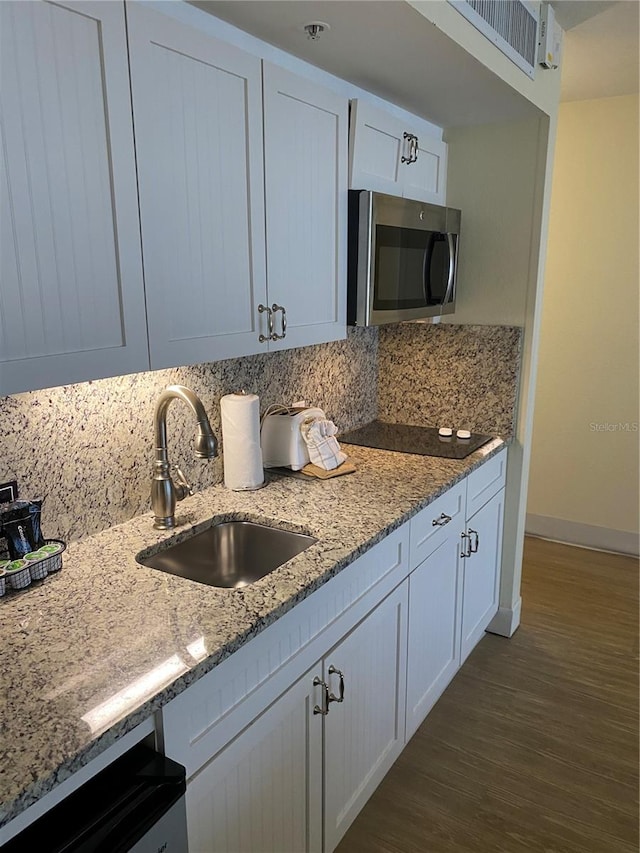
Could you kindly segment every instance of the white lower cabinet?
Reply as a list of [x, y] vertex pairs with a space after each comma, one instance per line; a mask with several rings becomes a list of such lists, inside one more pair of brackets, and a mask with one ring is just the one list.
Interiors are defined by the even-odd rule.
[[199, 772], [188, 784], [186, 801], [190, 853], [286, 853], [319, 853], [322, 849], [322, 732], [321, 717], [312, 713], [319, 696], [313, 681], [317, 668], [305, 675], [285, 693]]
[[496, 611], [501, 550], [506, 452], [501, 452], [425, 508], [163, 708], [160, 730], [166, 754], [186, 765], [188, 826], [190, 853], [331, 853], [482, 635]]
[[[324, 678], [330, 691], [329, 712], [324, 719], [325, 759], [324, 791], [325, 813], [325, 852], [333, 850], [404, 747], [407, 601], [408, 585], [406, 581], [389, 596], [324, 659]], [[331, 696], [340, 699], [340, 672], [344, 675], [344, 698], [342, 703], [331, 701]]]
[[187, 790], [187, 812], [190, 853], [296, 853], [333, 850], [404, 746], [404, 719], [407, 586], [406, 580], [328, 653], [190, 780]]
[[501, 556], [505, 490], [503, 488], [468, 520], [466, 534], [467, 547], [463, 558], [464, 568], [462, 618], [461, 662], [465, 660], [483, 635], [489, 623], [497, 611]]
[[506, 448], [450, 489], [412, 519], [410, 523], [409, 613], [407, 667], [406, 740], [413, 735], [482, 636], [497, 610], [504, 506], [504, 487], [506, 475]]
[[462, 586], [459, 575], [459, 536], [453, 533], [411, 574], [409, 581], [409, 634], [407, 670], [406, 738], [411, 738], [417, 729], [458, 670], [460, 659], [460, 627], [462, 596]]

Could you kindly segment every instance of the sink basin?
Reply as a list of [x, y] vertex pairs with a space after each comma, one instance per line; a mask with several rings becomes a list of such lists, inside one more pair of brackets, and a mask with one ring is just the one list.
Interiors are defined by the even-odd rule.
[[307, 535], [246, 521], [230, 521], [217, 524], [185, 540], [149, 556], [137, 555], [138, 562], [148, 567], [215, 587], [240, 588], [252, 583], [268, 574], [315, 543], [316, 539]]

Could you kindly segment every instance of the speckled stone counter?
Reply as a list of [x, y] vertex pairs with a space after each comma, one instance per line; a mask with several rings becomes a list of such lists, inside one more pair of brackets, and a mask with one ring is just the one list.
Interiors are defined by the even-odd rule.
[[[357, 473], [325, 481], [310, 481], [270, 476], [267, 487], [254, 492], [231, 492], [217, 485], [178, 504], [176, 532], [154, 532], [150, 513], [71, 545], [65, 554], [63, 570], [26, 590], [0, 599], [3, 697], [0, 755], [2, 769], [0, 825], [6, 823], [125, 734], [404, 522], [504, 446], [498, 440], [460, 462], [353, 447], [350, 451]], [[167, 539], [183, 538], [212, 517], [221, 520], [233, 518], [266, 522], [316, 536], [317, 543], [264, 578], [242, 589], [217, 589], [138, 565], [135, 554]], [[158, 692], [93, 731], [87, 720], [91, 711], [177, 654], [185, 669]], [[197, 642], [202, 660], [191, 656], [187, 647]]]

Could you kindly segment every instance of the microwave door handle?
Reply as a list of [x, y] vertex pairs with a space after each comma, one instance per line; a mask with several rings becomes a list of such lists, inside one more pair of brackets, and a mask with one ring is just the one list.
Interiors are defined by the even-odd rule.
[[434, 232], [430, 232], [429, 239], [423, 257], [423, 290], [425, 305], [428, 306], [433, 304], [433, 299], [431, 287], [431, 266], [435, 241], [438, 235]]
[[449, 252], [449, 263], [447, 287], [443, 302], [443, 308], [448, 303], [453, 286], [455, 269], [455, 248], [454, 235], [448, 231], [446, 235]]

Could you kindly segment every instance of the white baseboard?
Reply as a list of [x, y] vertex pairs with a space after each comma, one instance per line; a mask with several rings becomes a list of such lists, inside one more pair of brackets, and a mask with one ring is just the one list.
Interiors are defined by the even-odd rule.
[[531, 535], [565, 543], [598, 550], [638, 556], [640, 551], [640, 542], [638, 534], [632, 532], [616, 530], [562, 519], [527, 513], [524, 532]]
[[511, 608], [500, 607], [492, 620], [486, 630], [491, 633], [501, 635], [509, 638], [514, 634], [520, 623], [521, 607], [522, 601], [520, 597], [516, 604]]

